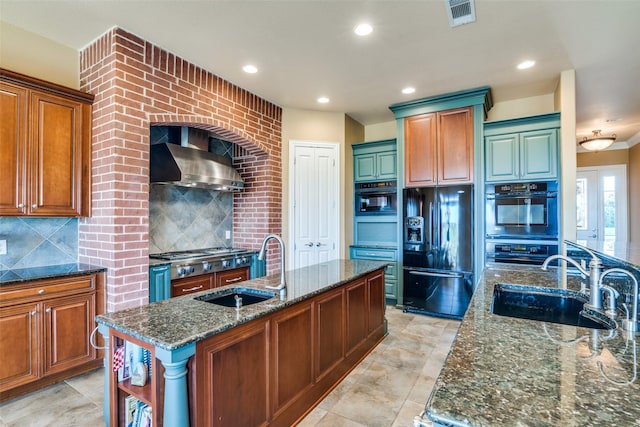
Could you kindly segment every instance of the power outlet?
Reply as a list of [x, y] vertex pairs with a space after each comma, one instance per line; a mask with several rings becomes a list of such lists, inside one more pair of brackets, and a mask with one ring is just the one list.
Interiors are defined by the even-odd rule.
[[226, 230], [225, 232], [225, 236], [227, 240], [231, 239], [231, 232], [230, 230]]
[[6, 255], [7, 253], [7, 240], [3, 239], [4, 240], [0, 240], [0, 255]]

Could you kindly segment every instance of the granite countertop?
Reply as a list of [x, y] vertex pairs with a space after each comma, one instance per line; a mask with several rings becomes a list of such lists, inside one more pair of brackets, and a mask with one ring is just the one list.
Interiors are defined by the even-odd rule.
[[[281, 298], [279, 292], [265, 289], [266, 286], [277, 286], [281, 280], [279, 274], [269, 276], [166, 300], [117, 312], [100, 315], [95, 318], [98, 323], [140, 339], [160, 348], [171, 350], [193, 343], [301, 301], [332, 288], [340, 286], [359, 277], [386, 266], [386, 262], [363, 260], [335, 260], [286, 272], [287, 293]], [[233, 307], [224, 307], [194, 299], [203, 295], [219, 293], [232, 288], [249, 288], [276, 293], [273, 298], [256, 304], [245, 306], [238, 310]]]
[[78, 263], [74, 264], [66, 264], [18, 269], [0, 270], [0, 286], [3, 286], [33, 281], [46, 279], [70, 277], [106, 271], [106, 268], [87, 264]]
[[618, 426], [640, 426], [640, 380], [636, 379], [636, 358], [640, 350], [640, 334], [628, 334], [619, 328], [613, 331], [597, 330], [508, 317], [492, 314], [490, 310], [494, 284], [507, 283], [551, 287], [565, 287], [580, 290], [580, 276], [570, 276], [564, 281], [556, 268], [546, 272], [534, 267], [506, 267], [490, 266], [484, 272], [448, 357], [426, 406], [427, 415], [441, 425], [452, 426], [593, 426], [597, 425]]

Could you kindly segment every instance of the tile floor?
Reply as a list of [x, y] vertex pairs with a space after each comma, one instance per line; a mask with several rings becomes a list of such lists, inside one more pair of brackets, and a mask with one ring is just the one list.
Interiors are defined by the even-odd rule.
[[[360, 365], [345, 378], [299, 425], [303, 427], [323, 426], [340, 427], [388, 427], [412, 427], [414, 417], [422, 411], [456, 334], [460, 322], [413, 314], [404, 313], [389, 306], [387, 313], [389, 334]], [[22, 397], [0, 404], [0, 427], [17, 426], [99, 426], [104, 424], [102, 412], [103, 374], [101, 369], [68, 380]]]

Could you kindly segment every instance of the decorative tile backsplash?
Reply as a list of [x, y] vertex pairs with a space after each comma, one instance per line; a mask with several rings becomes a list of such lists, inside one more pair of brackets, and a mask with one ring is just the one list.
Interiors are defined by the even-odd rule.
[[229, 192], [156, 184], [152, 184], [150, 188], [149, 205], [149, 250], [150, 254], [172, 251], [214, 247], [231, 247], [232, 239], [226, 239], [226, 231], [233, 232], [233, 194]]
[[0, 270], [30, 268], [51, 265], [57, 265], [77, 263], [78, 257], [78, 218], [39, 218], [17, 217], [0, 217], [0, 239], [7, 239], [7, 255], [0, 255]]

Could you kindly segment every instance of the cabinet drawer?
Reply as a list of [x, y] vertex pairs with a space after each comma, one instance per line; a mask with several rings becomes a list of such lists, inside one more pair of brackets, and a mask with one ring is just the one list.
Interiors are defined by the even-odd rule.
[[59, 279], [50, 281], [39, 281], [7, 286], [0, 289], [0, 303], [6, 303], [13, 300], [36, 299], [46, 298], [63, 294], [68, 294], [91, 290], [95, 288], [95, 275], [72, 278]]
[[238, 283], [244, 281], [249, 280], [249, 267], [244, 267], [246, 268], [235, 269], [216, 273], [215, 280], [215, 286], [213, 287], [218, 287]]
[[352, 258], [359, 259], [381, 260], [392, 261], [396, 261], [396, 251], [392, 250], [369, 248], [352, 248]]
[[385, 280], [390, 280], [394, 281], [397, 280], [397, 266], [396, 262], [391, 264], [387, 265], [385, 269]]
[[213, 274], [208, 274], [194, 277], [175, 280], [171, 282], [171, 297], [174, 297], [188, 294], [203, 291], [211, 288], [212, 278]]

